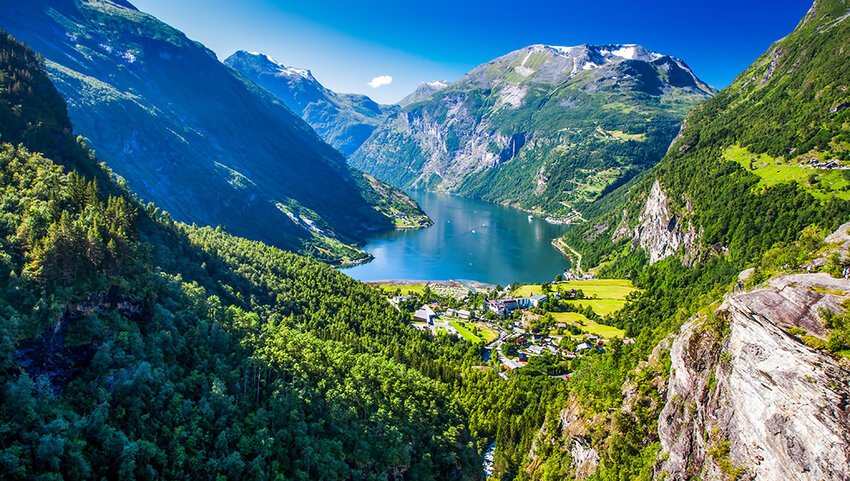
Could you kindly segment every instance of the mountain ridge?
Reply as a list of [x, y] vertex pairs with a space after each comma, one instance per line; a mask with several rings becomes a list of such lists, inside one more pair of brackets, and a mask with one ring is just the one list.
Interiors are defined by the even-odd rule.
[[[350, 169], [339, 152], [322, 141], [311, 128], [274, 96], [221, 64], [210, 50], [149, 15], [128, 7], [127, 3], [38, 0], [24, 3], [3, 0], [0, 19], [11, 33], [24, 40], [47, 58], [46, 67], [57, 87], [68, 100], [70, 115], [78, 131], [100, 155], [140, 196], [168, 210], [176, 219], [208, 225], [225, 225], [231, 232], [330, 261], [361, 259], [368, 256], [356, 248], [366, 231], [394, 228], [393, 213], [367, 202], [364, 197], [374, 197], [374, 191], [363, 191], [362, 173]], [[312, 181], [322, 177], [322, 187]], [[315, 222], [319, 230], [308, 227]]]
[[459, 80], [432, 91], [423, 89], [418, 97], [408, 99], [402, 111], [389, 117], [351, 157], [349, 163], [394, 185], [406, 188], [445, 191], [553, 214], [566, 221], [580, 217], [579, 212], [605, 196], [610, 191], [640, 174], [662, 157], [690, 106], [714, 94], [714, 89], [698, 79], [683, 61], [654, 53], [637, 45], [625, 45], [559, 47], [532, 45], [506, 54], [476, 67]]
[[391, 113], [397, 110], [395, 106], [379, 105], [366, 95], [337, 93], [325, 87], [306, 69], [285, 66], [262, 53], [239, 50], [225, 59], [223, 63], [244, 75], [273, 94], [314, 128], [319, 136], [347, 156], [354, 152], [379, 124]]
[[[817, 0], [795, 30], [773, 44], [726, 88], [693, 109], [665, 157], [641, 179], [618, 190], [620, 201], [565, 235], [564, 239], [600, 277], [629, 277], [643, 292], [607, 321], [635, 336], [637, 348], [627, 366], [601, 373], [605, 363], [579, 368], [571, 380], [581, 393], [560, 414], [561, 425], [544, 424], [536, 441], [547, 464], [531, 462], [542, 454], [529, 452], [529, 479], [544, 479], [553, 472], [577, 479], [614, 476], [649, 479], [846, 479], [850, 452], [848, 412], [850, 336], [846, 319], [850, 286], [845, 274], [850, 257], [850, 202], [847, 176], [850, 141], [847, 83], [850, 79], [850, 9], [840, 0]], [[571, 460], [558, 452], [582, 454]], [[610, 372], [619, 379], [600, 381]]]

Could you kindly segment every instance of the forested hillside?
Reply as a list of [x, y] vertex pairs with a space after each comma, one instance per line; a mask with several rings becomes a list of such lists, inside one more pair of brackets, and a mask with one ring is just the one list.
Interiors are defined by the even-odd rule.
[[847, 171], [833, 168], [845, 166], [850, 159], [850, 131], [847, 127], [850, 111], [848, 52], [850, 45], [850, 24], [846, 19], [846, 8], [841, 2], [819, 1], [791, 34], [774, 44], [727, 88], [693, 109], [686, 121], [686, 126], [657, 167], [631, 191], [629, 201], [567, 236], [570, 243], [581, 248], [591, 266], [638, 240], [633, 236], [652, 185], [658, 180], [677, 224], [701, 230], [700, 243], [691, 254], [703, 260], [733, 263], [739, 269], [778, 242], [791, 242], [802, 229], [812, 223], [833, 228], [847, 210]]
[[[479, 479], [480, 465], [460, 407], [441, 383], [379, 353], [390, 336], [399, 338], [400, 357], [424, 369], [440, 355], [428, 340], [416, 337], [377, 293], [320, 263], [215, 230], [177, 224], [153, 206], [143, 207], [73, 139], [64, 104], [41, 68], [42, 58], [4, 34], [0, 39], [2, 163], [0, 270], [0, 351], [2, 402], [0, 406], [0, 475], [5, 479], [59, 478], [170, 479], [185, 477], [367, 479]], [[61, 161], [64, 167], [45, 157], [49, 154]]]
[[[332, 262], [368, 258], [368, 254], [357, 249], [367, 231], [395, 228], [397, 212], [407, 210], [412, 203], [415, 216], [424, 216], [404, 194], [375, 182], [362, 182], [362, 173], [346, 166], [344, 156], [321, 140], [307, 124], [270, 93], [222, 64], [210, 50], [168, 25], [124, 2], [36, 0], [25, 2], [2, 0], [0, 4], [0, 25], [46, 58], [45, 66], [58, 90], [66, 97], [76, 133], [84, 136], [101, 159], [125, 180], [134, 193], [168, 211], [176, 220], [203, 225], [224, 225], [231, 233]], [[390, 197], [404, 199], [399, 210]]]
[[[850, 264], [850, 223], [850, 203], [843, 188], [848, 144], [848, 7], [839, 0], [819, 0], [793, 33], [775, 44], [728, 88], [696, 108], [662, 162], [627, 190], [614, 191], [611, 211], [569, 232], [566, 239], [600, 275], [628, 277], [638, 289], [604, 323], [624, 329], [634, 342], [611, 341], [604, 348], [569, 360], [543, 356], [503, 378], [483, 364], [481, 345], [410, 329], [407, 316], [393, 309], [379, 292], [319, 262], [213, 228], [178, 223], [158, 205], [144, 204], [74, 135], [65, 104], [45, 72], [43, 59], [7, 35], [0, 36], [0, 421], [0, 479], [435, 479], [483, 479], [480, 453], [495, 440], [495, 480], [766, 479], [847, 479], [850, 328], [843, 318], [850, 304], [850, 282], [840, 275]], [[570, 381], [549, 378], [552, 366], [570, 370]]]
[[[573, 384], [574, 400], [560, 415], [560, 422], [544, 426], [537, 443], [542, 446], [527, 459], [533, 479], [547, 479], [554, 471], [566, 477], [597, 479], [744, 479], [759, 472], [764, 479], [783, 479], [782, 468], [759, 466], [758, 457], [776, 459], [796, 435], [800, 449], [785, 467], [809, 463], [810, 469], [796, 472], [799, 479], [842, 479], [844, 467], [809, 451], [815, 440], [800, 441], [805, 433], [777, 413], [789, 408], [776, 393], [782, 392], [797, 400], [812, 382], [824, 396], [846, 396], [846, 366], [843, 327], [831, 318], [846, 310], [847, 281], [839, 279], [848, 259], [840, 234], [827, 235], [850, 219], [850, 205], [843, 189], [848, 147], [848, 49], [850, 9], [840, 1], [818, 0], [793, 33], [779, 41], [723, 91], [694, 108], [664, 159], [629, 191], [620, 193], [626, 200], [566, 235], [564, 240], [583, 254], [582, 262], [602, 276], [629, 277], [641, 290], [609, 322], [636, 337], [635, 349], [613, 369], [587, 373], [593, 384]], [[757, 427], [735, 423], [725, 406], [740, 406], [739, 402], [759, 407], [748, 415], [761, 426], [773, 424], [777, 454], [766, 454]], [[819, 398], [809, 405], [821, 420], [831, 417], [832, 403]], [[773, 344], [790, 366], [762, 362]], [[809, 362], [816, 366], [833, 366], [832, 377], [811, 374]], [[782, 388], [762, 382], [767, 379], [784, 379]], [[837, 296], [826, 308], [820, 293]], [[832, 431], [846, 437], [847, 424]], [[831, 282], [841, 289], [825, 288]]]
[[0, 39], [2, 170], [0, 268], [0, 390], [0, 475], [5, 479], [59, 478], [160, 479], [207, 477], [231, 479], [481, 479], [481, 450], [498, 438], [496, 468], [507, 480], [516, 476], [541, 422], [564, 400], [565, 384], [532, 371], [507, 381], [471, 368], [481, 360], [481, 348], [443, 336], [436, 339], [409, 328], [408, 321], [384, 300], [379, 292], [313, 260], [230, 235], [220, 228], [194, 227], [176, 222], [153, 204], [143, 205], [73, 136], [64, 105], [43, 70], [40, 57], [5, 34]]

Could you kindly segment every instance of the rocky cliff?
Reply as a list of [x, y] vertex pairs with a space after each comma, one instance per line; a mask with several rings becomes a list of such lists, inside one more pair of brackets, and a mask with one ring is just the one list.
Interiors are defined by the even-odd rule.
[[825, 308], [843, 314], [842, 302], [850, 297], [850, 282], [819, 273], [782, 276], [770, 281], [767, 287], [728, 295], [717, 313], [729, 324], [719, 331], [711, 328], [706, 320], [696, 320], [684, 326], [671, 347], [672, 366], [666, 404], [658, 422], [664, 461], [657, 473], [659, 479], [723, 479], [730, 478], [772, 480], [807, 479], [850, 479], [850, 373], [846, 364], [809, 347], [788, 330], [802, 329], [814, 336], [823, 336], [823, 320], [818, 312]]
[[[586, 396], [588, 378], [598, 380], [582, 361], [573, 377], [574, 393], [559, 414], [541, 427], [524, 467], [530, 479], [546, 479], [554, 473], [567, 479], [585, 479], [626, 469], [621, 461], [625, 451], [641, 462], [631, 476], [665, 480], [716, 479], [777, 480], [850, 480], [850, 361], [847, 357], [847, 311], [850, 304], [850, 280], [833, 276], [850, 252], [850, 223], [846, 223], [818, 243], [804, 239], [786, 247], [802, 265], [763, 281], [765, 264], [742, 271], [733, 290], [674, 331], [668, 331], [644, 361], [640, 362], [611, 387], [621, 395], [609, 405], [600, 405]], [[664, 201], [653, 210], [655, 219], [665, 219]], [[650, 198], [663, 199], [663, 191], [657, 188]], [[810, 247], [808, 256], [799, 254], [802, 246]]]
[[628, 215], [625, 210], [622, 216], [621, 223], [612, 235], [612, 241], [617, 241], [623, 238], [630, 237], [633, 241], [633, 245], [644, 250], [652, 264], [675, 254], [680, 253], [685, 262], [690, 263], [697, 259], [700, 251], [700, 240], [702, 233], [702, 228], [697, 231], [689, 220], [684, 228], [685, 217], [692, 213], [692, 207], [688, 199], [684, 197], [684, 215], [677, 214], [668, 201], [667, 195], [656, 178], [646, 199], [635, 226], [630, 227]]

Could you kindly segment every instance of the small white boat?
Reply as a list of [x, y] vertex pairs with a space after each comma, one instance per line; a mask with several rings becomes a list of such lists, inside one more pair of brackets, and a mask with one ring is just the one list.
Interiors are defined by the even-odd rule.
[[528, 220], [531, 221], [535, 218], [534, 217], [533, 215], [528, 215]]

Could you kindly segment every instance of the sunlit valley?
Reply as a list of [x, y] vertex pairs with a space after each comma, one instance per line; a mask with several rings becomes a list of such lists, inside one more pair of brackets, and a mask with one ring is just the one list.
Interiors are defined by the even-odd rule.
[[[333, 77], [327, 67], [343, 57], [294, 66], [275, 59], [281, 47], [269, 38], [264, 51], [249, 51], [251, 23], [212, 38], [217, 50], [125, 0], [0, 0], [0, 479], [511, 480], [850, 480], [850, 174], [850, 7], [842, 0], [817, 0], [794, 27], [769, 39], [717, 89], [686, 59], [647, 45], [579, 40], [568, 46], [544, 44], [524, 26], [506, 34], [526, 47], [503, 49], [497, 56], [451, 61], [456, 77], [424, 80], [376, 71], [357, 93], [344, 93], [323, 85], [363, 74], [355, 69]], [[246, 1], [244, 19], [261, 3], [275, 6], [255, 27], [295, 31], [298, 6]], [[344, 38], [329, 10], [320, 31], [332, 43]], [[224, 16], [226, 2], [210, 2], [206, 14]], [[411, 50], [409, 58], [426, 66], [439, 63]], [[717, 46], [711, 57], [719, 66], [730, 54]], [[221, 38], [247, 43], [221, 52]], [[588, 18], [591, 28], [619, 28]], [[179, 23], [196, 29], [201, 16]]]

